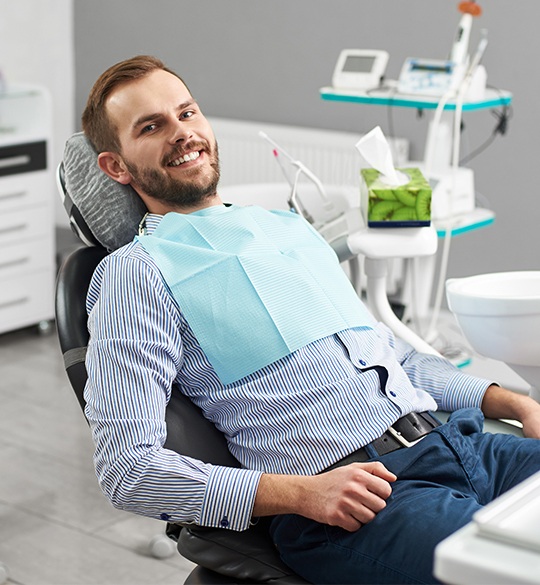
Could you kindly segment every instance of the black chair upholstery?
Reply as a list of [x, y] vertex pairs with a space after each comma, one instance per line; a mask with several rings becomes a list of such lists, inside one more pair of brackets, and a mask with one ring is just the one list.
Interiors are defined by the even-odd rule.
[[87, 314], [85, 304], [86, 295], [92, 275], [97, 265], [107, 254], [104, 248], [98, 247], [85, 247], [77, 249], [67, 257], [60, 268], [57, 280], [55, 315], [59, 340], [64, 359], [64, 365], [72, 387], [83, 410], [85, 405], [83, 395], [84, 387], [87, 377], [85, 362], [86, 348], [88, 344], [89, 336], [87, 328]]
[[[268, 534], [266, 518], [243, 532], [193, 526], [168, 525], [167, 533], [178, 542], [178, 550], [183, 556], [199, 565], [188, 578], [187, 584], [221, 583], [307, 583], [292, 572], [280, 559]], [[82, 408], [85, 404], [83, 393], [87, 375], [84, 361], [89, 337], [85, 304], [86, 294], [91, 277], [97, 265], [108, 254], [102, 247], [83, 247], [75, 250], [67, 257], [60, 268], [57, 280], [56, 301], [56, 314], [58, 335], [68, 377]], [[167, 436], [165, 447], [175, 451], [210, 463], [228, 466], [240, 466], [227, 449], [225, 438], [188, 398], [173, 388], [172, 397], [166, 410]]]

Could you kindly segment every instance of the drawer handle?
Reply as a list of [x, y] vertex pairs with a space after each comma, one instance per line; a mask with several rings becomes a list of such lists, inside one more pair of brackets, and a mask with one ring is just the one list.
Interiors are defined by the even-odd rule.
[[10, 267], [24, 264], [28, 262], [30, 258], [28, 257], [22, 257], [24, 258], [20, 258], [0, 263], [0, 269], [2, 269]]
[[6, 302], [0, 303], [0, 309], [3, 309], [17, 305], [20, 305], [29, 302], [29, 297], [22, 297], [20, 298], [11, 300]]
[[0, 229], [0, 235], [11, 232], [23, 230], [27, 228], [29, 224], [18, 224], [20, 225], [11, 226], [4, 228]]
[[21, 155], [19, 156], [8, 157], [0, 159], [0, 168], [4, 168], [14, 166], [22, 166], [26, 165], [31, 161], [31, 157], [28, 155]]
[[0, 194], [0, 200], [4, 200], [18, 198], [24, 197], [27, 193], [26, 191], [21, 191], [17, 192], [14, 192], [2, 194]]

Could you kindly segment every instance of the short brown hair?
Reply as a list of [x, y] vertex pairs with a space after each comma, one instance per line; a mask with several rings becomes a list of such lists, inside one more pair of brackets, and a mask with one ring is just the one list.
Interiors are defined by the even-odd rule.
[[117, 87], [123, 83], [143, 78], [157, 69], [163, 70], [175, 76], [183, 82], [179, 75], [166, 67], [162, 61], [152, 56], [140, 55], [120, 62], [107, 69], [96, 81], [89, 95], [85, 109], [82, 116], [82, 127], [86, 135], [98, 153], [108, 151], [119, 153], [121, 149], [118, 137], [117, 129], [111, 122], [106, 110], [106, 102], [109, 96]]

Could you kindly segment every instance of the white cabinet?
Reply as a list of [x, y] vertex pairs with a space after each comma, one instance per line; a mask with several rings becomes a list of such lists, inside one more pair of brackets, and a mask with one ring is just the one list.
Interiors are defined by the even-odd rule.
[[48, 93], [43, 88], [26, 87], [11, 87], [0, 93], [0, 333], [52, 320], [54, 316], [55, 247], [54, 232], [54, 182], [51, 161], [51, 107]]

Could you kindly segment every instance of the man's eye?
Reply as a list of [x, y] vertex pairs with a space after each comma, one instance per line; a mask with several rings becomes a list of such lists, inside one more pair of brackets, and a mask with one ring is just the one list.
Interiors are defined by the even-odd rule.
[[180, 117], [183, 119], [192, 117], [193, 116], [195, 112], [193, 111], [185, 111], [187, 112], [183, 112]]
[[144, 127], [143, 127], [141, 132], [144, 133], [150, 132], [154, 130], [156, 128], [156, 124], [150, 124]]

